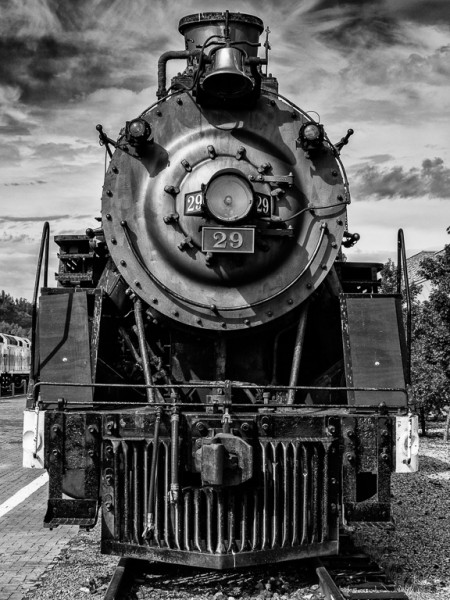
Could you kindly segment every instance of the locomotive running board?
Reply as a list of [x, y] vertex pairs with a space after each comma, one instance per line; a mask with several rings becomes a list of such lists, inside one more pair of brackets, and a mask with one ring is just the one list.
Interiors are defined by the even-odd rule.
[[[346, 385], [351, 388], [405, 388], [404, 356], [406, 351], [401, 308], [401, 296], [396, 294], [358, 294], [340, 294], [343, 345], [344, 350]], [[381, 397], [377, 391], [359, 391], [348, 390], [348, 405], [378, 405], [380, 397], [387, 407], [404, 407], [405, 399], [402, 391], [384, 391]]]

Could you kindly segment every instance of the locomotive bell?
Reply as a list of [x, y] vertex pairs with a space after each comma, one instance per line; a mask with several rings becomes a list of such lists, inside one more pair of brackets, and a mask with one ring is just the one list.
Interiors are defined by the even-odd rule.
[[240, 49], [233, 47], [224, 47], [216, 50], [212, 56], [212, 68], [203, 81], [202, 86], [203, 90], [211, 95], [230, 97], [238, 97], [245, 96], [253, 90], [254, 84], [253, 80], [245, 73], [244, 66], [245, 55]]

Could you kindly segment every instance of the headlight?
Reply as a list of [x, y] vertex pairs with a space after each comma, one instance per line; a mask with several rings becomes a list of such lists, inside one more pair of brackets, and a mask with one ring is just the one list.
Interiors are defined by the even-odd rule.
[[210, 214], [216, 219], [223, 222], [233, 222], [238, 221], [246, 217], [249, 213], [253, 204], [253, 191], [248, 181], [241, 176], [233, 173], [227, 172], [212, 178], [207, 187], [205, 193], [205, 203]]

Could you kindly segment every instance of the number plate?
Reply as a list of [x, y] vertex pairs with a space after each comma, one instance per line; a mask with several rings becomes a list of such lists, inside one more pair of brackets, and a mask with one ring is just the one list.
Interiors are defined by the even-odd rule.
[[254, 248], [255, 230], [248, 228], [227, 228], [205, 227], [202, 230], [202, 249], [204, 252], [229, 253], [254, 253]]
[[184, 195], [184, 215], [189, 216], [199, 216], [203, 214], [203, 195], [202, 191], [195, 191]]
[[259, 193], [255, 193], [256, 203], [256, 211], [258, 216], [262, 218], [266, 217], [270, 218], [273, 212], [273, 199], [270, 195]]

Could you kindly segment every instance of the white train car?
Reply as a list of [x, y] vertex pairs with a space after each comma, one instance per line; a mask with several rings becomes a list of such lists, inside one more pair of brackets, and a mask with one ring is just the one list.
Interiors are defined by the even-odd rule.
[[11, 393], [13, 384], [15, 391], [25, 392], [28, 384], [30, 368], [31, 344], [30, 340], [24, 337], [16, 336], [10, 334], [0, 333], [0, 381], [2, 394]]

